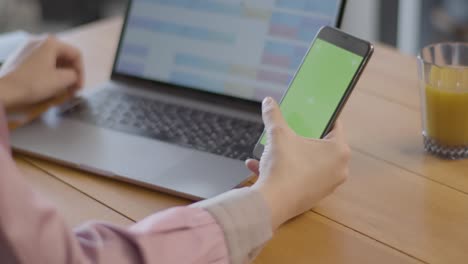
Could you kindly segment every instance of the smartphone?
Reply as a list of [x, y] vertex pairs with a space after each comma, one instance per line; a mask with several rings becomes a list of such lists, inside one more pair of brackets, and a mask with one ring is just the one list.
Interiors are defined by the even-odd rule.
[[[316, 36], [300, 67], [291, 83], [280, 104], [281, 110], [288, 124], [298, 135], [309, 138], [320, 139], [326, 136], [333, 128], [334, 124], [373, 53], [374, 48], [372, 44], [331, 27], [323, 27]], [[259, 159], [263, 153], [267, 138], [264, 132], [254, 150], [254, 157]]]

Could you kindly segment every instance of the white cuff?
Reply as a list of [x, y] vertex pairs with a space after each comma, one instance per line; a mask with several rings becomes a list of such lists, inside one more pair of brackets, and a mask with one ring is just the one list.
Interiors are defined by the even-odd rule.
[[214, 198], [194, 204], [191, 206], [202, 208], [211, 213], [223, 229], [232, 264], [243, 264], [252, 261], [261, 247], [273, 236], [271, 218], [271, 213], [263, 197], [259, 192], [249, 188], [244, 188], [231, 191]]

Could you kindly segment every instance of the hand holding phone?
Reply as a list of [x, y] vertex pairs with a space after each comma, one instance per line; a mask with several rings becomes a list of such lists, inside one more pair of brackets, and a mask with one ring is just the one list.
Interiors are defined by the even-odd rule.
[[[283, 98], [280, 108], [288, 124], [298, 135], [309, 138], [320, 139], [329, 133], [351, 93], [373, 52], [373, 47], [370, 43], [347, 34], [331, 27], [325, 27], [320, 30]], [[264, 132], [254, 151], [254, 158], [260, 158], [267, 142], [267, 138]]]
[[261, 160], [247, 160], [246, 165], [254, 174], [260, 176], [253, 188], [261, 193], [270, 209], [272, 218], [273, 230], [288, 220], [309, 210], [325, 197], [331, 193], [347, 179], [350, 156], [350, 150], [345, 138], [341, 125], [337, 122], [332, 132], [328, 134], [325, 141], [308, 139], [296, 135], [288, 125], [282, 114], [277, 103], [272, 98], [266, 98], [262, 105], [262, 114], [265, 125], [265, 129], [272, 143], [266, 148]]

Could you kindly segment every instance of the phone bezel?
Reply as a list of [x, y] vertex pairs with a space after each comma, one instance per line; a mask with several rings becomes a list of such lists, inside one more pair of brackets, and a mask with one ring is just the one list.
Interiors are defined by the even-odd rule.
[[[374, 49], [373, 45], [369, 42], [350, 35], [332, 27], [327, 26], [320, 29], [313, 41], [299, 68], [296, 72], [296, 75], [302, 66], [303, 62], [307, 58], [310, 51], [318, 38], [324, 40], [344, 49], [354, 53], [363, 57], [363, 60], [358, 68], [340, 101], [325, 129], [321, 136], [323, 138], [332, 130], [335, 123], [356, 85], [369, 61], [373, 53]], [[264, 131], [254, 149], [253, 154], [255, 158], [259, 159], [262, 155], [264, 151], [264, 146], [260, 142], [263, 137], [265, 132]], [[287, 94], [289, 89], [289, 87], [284, 94], [282, 101]], [[294, 76], [289, 86], [294, 82], [295, 77]]]

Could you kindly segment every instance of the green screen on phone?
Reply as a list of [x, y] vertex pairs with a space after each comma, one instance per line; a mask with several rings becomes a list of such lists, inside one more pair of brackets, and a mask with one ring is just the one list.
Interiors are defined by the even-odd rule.
[[[281, 103], [281, 110], [290, 127], [299, 135], [309, 138], [319, 139], [322, 135], [327, 127], [329, 122], [340, 103], [342, 98], [359, 68], [364, 58], [319, 38], [315, 41], [309, 52], [306, 56], [301, 67], [298, 71], [287, 92]], [[261, 140], [262, 145], [266, 145], [266, 136], [264, 135]]]

